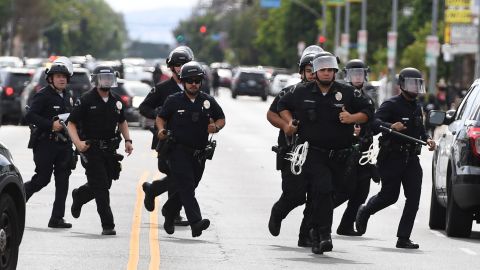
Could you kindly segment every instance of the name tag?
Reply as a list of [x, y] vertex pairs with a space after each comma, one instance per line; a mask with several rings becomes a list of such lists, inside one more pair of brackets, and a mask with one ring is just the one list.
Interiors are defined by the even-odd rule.
[[94, 106], [90, 106], [90, 109], [96, 109], [98, 107]]
[[334, 106], [338, 108], [341, 108], [345, 105], [343, 104], [333, 104]]
[[53, 106], [53, 109], [58, 110], [60, 109], [60, 106]]
[[184, 113], [186, 111], [184, 110], [177, 110], [178, 113]]

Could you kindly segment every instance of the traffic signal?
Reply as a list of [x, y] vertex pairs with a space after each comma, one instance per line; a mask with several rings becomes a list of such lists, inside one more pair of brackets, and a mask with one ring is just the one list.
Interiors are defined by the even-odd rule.
[[318, 43], [321, 44], [325, 43], [326, 41], [326, 37], [322, 35], [319, 35], [318, 38]]
[[207, 27], [205, 25], [201, 25], [200, 30], [199, 28], [200, 33], [205, 34], [207, 31]]

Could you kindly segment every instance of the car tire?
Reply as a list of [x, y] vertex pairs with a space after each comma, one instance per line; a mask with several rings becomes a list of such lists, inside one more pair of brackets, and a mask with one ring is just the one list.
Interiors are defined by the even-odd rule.
[[438, 201], [435, 190], [435, 186], [433, 182], [432, 184], [431, 199], [430, 212], [429, 221], [429, 225], [430, 229], [437, 230], [444, 230], [446, 225], [446, 210]]
[[232, 95], [231, 95], [233, 99], [236, 99], [237, 95], [234, 91], [232, 91]]
[[262, 102], [263, 101], [267, 101], [267, 95], [265, 95], [261, 97]]
[[473, 220], [473, 216], [471, 212], [463, 210], [456, 204], [451, 185], [449, 185], [447, 191], [447, 203], [446, 220], [446, 224], [445, 228], [447, 236], [454, 237], [460, 237], [465, 238], [470, 236], [471, 234]]
[[19, 247], [20, 241], [20, 235], [19, 220], [16, 206], [12, 198], [9, 194], [4, 193], [0, 195], [1, 196], [0, 201], [0, 269], [16, 269], [18, 258]]

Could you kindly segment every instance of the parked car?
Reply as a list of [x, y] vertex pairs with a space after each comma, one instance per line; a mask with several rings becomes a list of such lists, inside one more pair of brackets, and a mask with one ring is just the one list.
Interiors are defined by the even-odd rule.
[[19, 57], [11, 56], [0, 56], [0, 67], [23, 67], [23, 62]]
[[270, 95], [276, 96], [281, 90], [287, 86], [287, 83], [288, 81], [291, 77], [291, 75], [283, 74], [277, 74], [273, 79], [270, 90]]
[[223, 87], [231, 88], [232, 86], [232, 71], [229, 69], [222, 68], [218, 68], [217, 71], [220, 81], [220, 86]]
[[[26, 105], [30, 106], [32, 101], [33, 96], [44, 87], [48, 85], [46, 79], [45, 68], [38, 68], [33, 76], [31, 81], [25, 88], [21, 96], [20, 101], [21, 105], [20, 106], [21, 111], [22, 119], [24, 119], [26, 112]], [[67, 87], [68, 91], [69, 89], [74, 99], [78, 99], [81, 95], [91, 89], [90, 76], [89, 71], [85, 68], [74, 68], [74, 72]]]
[[429, 123], [436, 126], [444, 124], [436, 129], [434, 137], [438, 139], [438, 145], [433, 154], [432, 165], [432, 188], [429, 225], [431, 229], [445, 229], [447, 235], [455, 237], [470, 237], [473, 219], [480, 223], [480, 80], [476, 80], [473, 84], [457, 110], [452, 110], [445, 112], [433, 110], [429, 112]]
[[139, 122], [142, 116], [140, 115], [138, 107], [143, 101], [150, 91], [152, 89], [149, 85], [139, 81], [129, 81], [121, 79], [118, 79], [118, 86], [111, 89], [111, 92], [119, 96], [121, 99], [125, 107], [125, 117], [128, 122]]
[[235, 98], [239, 95], [260, 96], [264, 102], [265, 100], [266, 102], [269, 91], [269, 83], [264, 70], [255, 68], [240, 68], [235, 74], [233, 81], [231, 92], [232, 94], [232, 98]]
[[18, 170], [14, 164], [12, 157], [6, 146], [0, 143], [0, 229], [0, 269], [16, 269], [18, 259], [19, 247], [22, 240], [25, 224], [25, 195], [22, 178]]
[[21, 95], [26, 85], [32, 79], [33, 70], [24, 68], [5, 68], [0, 70], [0, 88], [2, 88], [0, 101], [3, 113], [2, 118], [0, 122], [10, 121], [16, 124], [20, 122], [21, 118]]

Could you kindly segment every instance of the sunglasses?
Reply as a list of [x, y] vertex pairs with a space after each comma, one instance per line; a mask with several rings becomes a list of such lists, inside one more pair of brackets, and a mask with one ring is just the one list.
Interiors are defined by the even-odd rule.
[[203, 81], [202, 80], [201, 78], [188, 78], [184, 79], [185, 82], [189, 84], [199, 84]]

